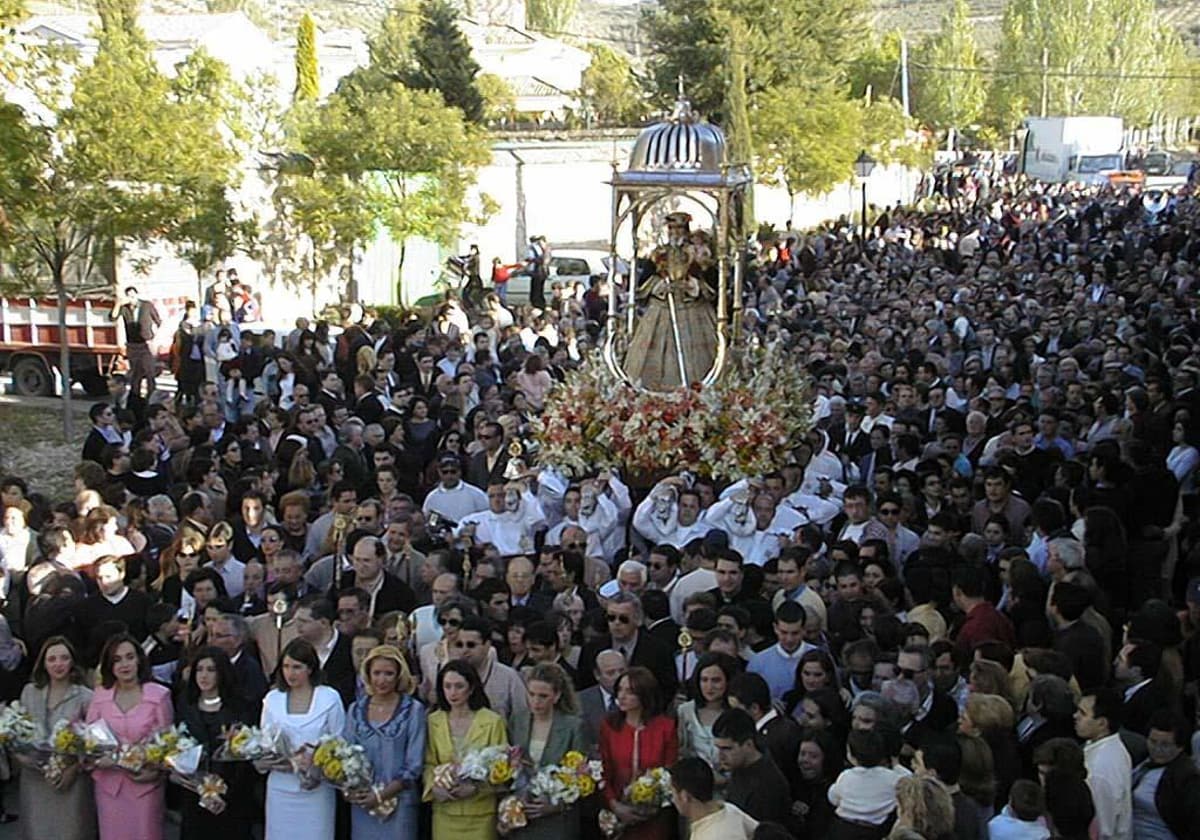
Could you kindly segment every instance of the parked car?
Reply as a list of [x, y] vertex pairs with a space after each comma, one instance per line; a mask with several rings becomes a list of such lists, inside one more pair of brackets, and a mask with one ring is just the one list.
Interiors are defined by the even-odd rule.
[[[578, 281], [589, 287], [592, 277], [609, 277], [611, 256], [607, 251], [580, 249], [552, 249], [549, 274], [545, 287], [547, 297], [556, 282], [571, 285]], [[530, 287], [530, 277], [526, 271], [513, 273], [508, 282], [507, 297], [510, 304], [520, 305], [529, 303]], [[628, 275], [628, 265], [622, 260], [618, 260], [617, 273], [618, 283]]]

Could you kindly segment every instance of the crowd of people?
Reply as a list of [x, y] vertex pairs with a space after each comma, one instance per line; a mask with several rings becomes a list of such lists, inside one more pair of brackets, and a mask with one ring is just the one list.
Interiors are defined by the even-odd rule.
[[[53, 498], [18, 474], [0, 479], [4, 604], [0, 635], [0, 699], [19, 699], [46, 737], [63, 721], [105, 721], [124, 744], [183, 721], [229, 789], [219, 814], [151, 769], [134, 773], [102, 763], [48, 778], [27, 756], [12, 756], [22, 837], [157, 840], [177, 814], [182, 837], [277, 838], [495, 838], [503, 789], [437, 772], [485, 746], [516, 745], [532, 768], [556, 765], [574, 751], [601, 761], [604, 787], [572, 804], [530, 798], [516, 838], [598, 838], [615, 826], [627, 840], [734, 838], [1181, 840], [1200, 837], [1200, 776], [1191, 756], [1200, 660], [1200, 524], [1197, 514], [1200, 342], [1194, 269], [1200, 256], [1200, 204], [1195, 199], [969, 177], [878, 216], [865, 242], [847, 220], [758, 242], [742, 317], [751, 343], [783, 347], [814, 380], [814, 425], [771, 473], [720, 485], [691, 471], [639, 488], [613, 468], [578, 476], [538, 459], [529, 428], [567, 371], [593, 361], [607, 305], [606, 279], [585, 290], [551, 288], [545, 308], [509, 308], [493, 293], [474, 309], [449, 298], [430, 319], [388, 325], [353, 305], [337, 330], [301, 319], [288, 336], [243, 334], [215, 365], [191, 352], [189, 323], [179, 325], [182, 360], [200, 363], [188, 389], [142, 393], [114, 374], [108, 401], [94, 405], [72, 498]], [[303, 783], [312, 745], [329, 734], [363, 746], [376, 784], [347, 793]], [[235, 724], [264, 725], [285, 734], [296, 754], [255, 764], [213, 758]], [[633, 803], [629, 787], [654, 768], [670, 769], [671, 808]]]

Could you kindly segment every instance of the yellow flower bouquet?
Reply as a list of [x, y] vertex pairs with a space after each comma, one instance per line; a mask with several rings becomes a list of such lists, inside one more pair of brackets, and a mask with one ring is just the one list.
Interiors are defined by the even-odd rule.
[[[311, 768], [305, 775], [304, 784], [314, 786], [324, 781], [344, 792], [359, 790], [369, 790], [379, 795], [384, 786], [374, 784], [372, 768], [362, 746], [353, 744], [338, 736], [326, 735], [319, 739], [313, 752]], [[385, 798], [380, 797], [380, 804], [369, 810], [370, 815], [382, 820], [390, 816], [398, 806], [396, 797]]]
[[565, 808], [603, 788], [603, 773], [601, 761], [589, 760], [579, 751], [570, 751], [564, 755], [561, 763], [539, 769], [520, 793], [505, 798], [500, 804], [498, 816], [498, 830], [503, 834], [527, 825], [529, 818], [526, 805], [535, 800], [556, 808]]

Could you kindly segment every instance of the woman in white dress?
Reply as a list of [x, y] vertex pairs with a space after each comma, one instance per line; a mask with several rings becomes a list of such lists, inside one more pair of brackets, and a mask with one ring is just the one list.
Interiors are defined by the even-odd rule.
[[[309, 642], [298, 638], [288, 644], [284, 650], [275, 687], [264, 697], [261, 725], [282, 731], [292, 752], [304, 752], [304, 760], [311, 757], [311, 749], [322, 735], [341, 735], [345, 724], [345, 711], [337, 690], [319, 684], [321, 669], [316, 651]], [[271, 764], [257, 763], [259, 771], [269, 771], [266, 801], [266, 840], [327, 840], [335, 835], [336, 790], [324, 783], [312, 790], [303, 790], [289, 760]]]

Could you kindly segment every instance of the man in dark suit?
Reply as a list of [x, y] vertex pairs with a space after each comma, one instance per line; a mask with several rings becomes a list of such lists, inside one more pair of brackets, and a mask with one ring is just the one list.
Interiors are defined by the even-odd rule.
[[848, 402], [846, 406], [846, 428], [844, 437], [836, 454], [847, 456], [853, 464], [859, 461], [871, 450], [869, 433], [862, 430], [860, 424], [865, 412], [863, 405], [857, 402]]
[[934, 683], [928, 647], [907, 646], [898, 654], [897, 665], [900, 674], [899, 679], [910, 681], [917, 686], [919, 704], [912, 718], [902, 729], [906, 742], [918, 749], [927, 735], [946, 731], [957, 721], [958, 711], [956, 703], [950, 696], [939, 691]]
[[408, 615], [417, 607], [416, 595], [407, 583], [385, 571], [384, 567], [387, 557], [386, 546], [382, 539], [368, 534], [364, 531], [354, 531], [347, 537], [347, 546], [354, 569], [341, 574], [340, 590], [330, 589], [329, 596], [335, 607], [339, 594], [352, 587], [360, 587], [371, 597], [370, 615], [372, 619], [392, 611], [402, 611]]
[[119, 443], [122, 439], [120, 433], [116, 428], [116, 415], [114, 407], [107, 403], [95, 403], [89, 410], [89, 416], [93, 426], [85, 439], [82, 451], [82, 460], [100, 462], [104, 448], [111, 443]]
[[1122, 713], [1123, 726], [1144, 736], [1149, 734], [1151, 716], [1158, 710], [1170, 708], [1170, 698], [1155, 678], [1159, 671], [1162, 659], [1162, 649], [1158, 644], [1144, 640], [1131, 641], [1122, 648], [1116, 659], [1114, 676], [1124, 687], [1124, 701]]
[[332, 418], [337, 408], [346, 406], [346, 399], [342, 392], [342, 383], [336, 371], [330, 370], [324, 374], [321, 390], [317, 394], [316, 401], [325, 408], [326, 416]]
[[402, 377], [407, 373], [405, 384], [412, 388], [415, 395], [422, 396], [428, 398], [437, 394], [436, 380], [439, 372], [436, 368], [436, 360], [432, 352], [425, 350], [421, 350], [416, 355], [416, 369], [407, 371], [401, 370]]
[[734, 678], [727, 693], [732, 704], [747, 711], [753, 719], [758, 733], [759, 746], [770, 754], [777, 767], [785, 774], [790, 785], [798, 774], [796, 759], [802, 740], [802, 729], [792, 717], [781, 714], [772, 704], [768, 684], [761, 675], [753, 673], [743, 673]]
[[597, 655], [602, 651], [610, 648], [621, 653], [631, 666], [640, 666], [648, 668], [658, 680], [663, 701], [668, 704], [674, 696], [677, 686], [673, 651], [641, 629], [644, 617], [639, 597], [628, 592], [619, 592], [608, 601], [606, 612], [609, 636], [585, 646], [581, 652], [578, 671], [580, 681], [589, 686], [596, 680], [593, 673]]
[[335, 609], [323, 593], [312, 593], [299, 600], [294, 618], [299, 636], [310, 642], [316, 649], [323, 673], [323, 683], [337, 689], [346, 707], [355, 699], [356, 687], [356, 676], [351, 656], [351, 641], [334, 627]]
[[508, 462], [508, 455], [503, 446], [504, 438], [504, 429], [499, 423], [489, 422], [482, 425], [478, 438], [483, 445], [483, 450], [473, 455], [468, 462], [465, 478], [467, 482], [485, 491], [490, 483], [504, 482], [504, 475]]
[[616, 708], [615, 682], [627, 667], [625, 659], [619, 652], [612, 650], [602, 650], [597, 654], [591, 675], [594, 684], [580, 691], [578, 696], [582, 719], [589, 743], [597, 743], [602, 719]]
[[1099, 631], [1080, 619], [1092, 601], [1086, 587], [1066, 581], [1058, 581], [1053, 586], [1049, 602], [1048, 613], [1056, 628], [1053, 648], [1070, 659], [1073, 674], [1084, 694], [1104, 686], [1108, 675], [1108, 663], [1097, 653], [1104, 650], [1104, 641]]
[[244, 617], [235, 613], [226, 613], [213, 626], [209, 641], [228, 655], [236, 678], [234, 682], [235, 688], [248, 709], [259, 708], [269, 687], [260, 661], [247, 647], [249, 636], [249, 629]]

